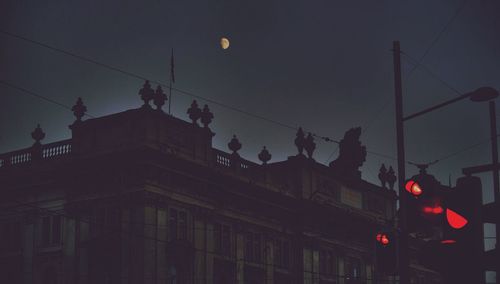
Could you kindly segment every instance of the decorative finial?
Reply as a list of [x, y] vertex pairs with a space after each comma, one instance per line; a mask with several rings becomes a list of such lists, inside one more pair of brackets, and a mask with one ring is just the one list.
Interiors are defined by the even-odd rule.
[[200, 119], [201, 115], [201, 109], [199, 108], [196, 100], [193, 100], [193, 101], [190, 108], [186, 111], [189, 115], [189, 117], [192, 121], [192, 123], [197, 125], [197, 120]]
[[76, 122], [81, 122], [81, 119], [85, 114], [87, 110], [86, 106], [83, 103], [82, 99], [79, 96], [76, 103], [72, 108], [73, 113], [76, 118]]
[[262, 150], [258, 155], [259, 160], [265, 165], [272, 157], [272, 156], [266, 148], [265, 145]]
[[149, 101], [153, 99], [154, 94], [154, 90], [151, 87], [148, 80], [146, 80], [142, 88], [140, 89], [139, 94], [144, 102], [144, 103], [143, 107], [148, 108], [150, 108]]
[[311, 133], [308, 133], [308, 135], [304, 142], [304, 147], [309, 158], [312, 158], [313, 153], [316, 147], [316, 144], [314, 143], [314, 139]]
[[301, 155], [302, 155], [304, 147], [305, 140], [304, 136], [305, 136], [303, 131], [301, 127], [299, 127], [298, 131], [297, 131], [295, 140], [295, 144], [298, 150], [300, 156]]
[[394, 169], [390, 166], [388, 171], [387, 174], [387, 181], [391, 190], [394, 190], [394, 186], [397, 179]]
[[236, 135], [233, 135], [233, 137], [229, 143], [228, 144], [229, 149], [234, 152], [233, 153], [233, 154], [237, 154], [236, 152], [241, 149], [242, 145], [237, 138]]
[[201, 121], [205, 128], [208, 128], [208, 126], [211, 122], [214, 117], [214, 116], [212, 112], [211, 113], [207, 104], [205, 104], [201, 114]]
[[45, 134], [41, 128], [39, 123], [34, 131], [31, 134], [32, 137], [35, 141], [34, 145], [39, 145], [41, 140], [43, 140], [45, 136]]
[[385, 166], [385, 164], [382, 164], [379, 170], [378, 178], [379, 178], [382, 187], [386, 188], [387, 178], [387, 170]]
[[166, 103], [164, 102], [167, 101], [167, 97], [164, 93], [160, 85], [158, 85], [155, 94], [154, 92], [154, 96], [153, 101], [155, 105], [157, 110], [161, 111], [162, 106]]

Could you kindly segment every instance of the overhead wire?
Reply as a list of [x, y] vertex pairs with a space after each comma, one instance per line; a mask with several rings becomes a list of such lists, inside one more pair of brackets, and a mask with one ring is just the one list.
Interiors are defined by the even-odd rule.
[[[465, 6], [469, 0], [464, 0], [456, 11], [443, 27], [434, 39], [432, 40], [430, 45], [426, 49], [420, 58], [416, 62], [420, 64], [434, 46], [441, 38], [451, 25], [456, 19]], [[390, 98], [377, 113], [375, 113], [373, 118], [369, 120], [369, 123], [364, 132], [366, 133], [370, 127], [377, 120], [384, 114], [384, 110], [390, 105], [391, 101]], [[418, 68], [418, 65], [414, 65], [414, 66], [405, 76], [405, 80], [408, 80], [413, 72]], [[334, 155], [337, 150], [336, 148], [335, 151], [328, 157], [327, 162]], [[439, 79], [440, 81], [453, 89], [450, 85], [443, 81], [444, 80]], [[435, 78], [439, 78], [436, 76], [431, 72]]]
[[[156, 80], [150, 80], [144, 76], [115, 67], [78, 54], [37, 41], [2, 30], [0, 30], [0, 33], [25, 41], [41, 46], [46, 48], [96, 65], [134, 78], [152, 82], [165, 87], [169, 87], [168, 85]], [[209, 102], [227, 109], [244, 114], [251, 117], [257, 118], [261, 120], [294, 130], [298, 130], [300, 128], [293, 126], [246, 111], [234, 107], [187, 91], [177, 88], [172, 87], [172, 89], [180, 93]], [[337, 140], [326, 136], [319, 135], [304, 128], [305, 132], [310, 132], [312, 136], [321, 139], [326, 142], [337, 143], [335, 144], [341, 143]], [[396, 160], [396, 158], [391, 156], [373, 151], [367, 151], [367, 153], [378, 156], [393, 159], [391, 160]], [[68, 106], [58, 103], [58, 105], [68, 108]], [[16, 88], [20, 90], [25, 89], [20, 87]], [[44, 97], [42, 96], [37, 94], [37, 97]], [[48, 101], [53, 101], [53, 99], [48, 99]], [[35, 92], [28, 91], [33, 94]], [[14, 84], [8, 83], [12, 86]]]
[[[30, 95], [35, 97], [46, 101], [57, 105], [61, 107], [70, 111], [73, 111], [71, 106], [69, 106], [47, 97], [43, 96], [25, 88], [19, 86], [6, 81], [0, 79], [0, 84], [3, 84], [11, 88]], [[85, 113], [84, 115], [89, 117], [91, 118], [95, 118], [95, 116]]]
[[[21, 40], [46, 48], [66, 55], [87, 62], [122, 74], [131, 77], [145, 81], [149, 81], [162, 86], [166, 88], [170, 88], [170, 85], [159, 81], [150, 79], [145, 76], [118, 68], [78, 54], [59, 48], [49, 45], [45, 43], [12, 33], [4, 30], [0, 30], [2, 34]], [[256, 114], [240, 109], [218, 101], [198, 95], [194, 93], [177, 88], [172, 86], [171, 88], [177, 92], [195, 98], [208, 102], [233, 111], [271, 123], [293, 130], [298, 130], [299, 127], [294, 126]], [[338, 143], [338, 141], [325, 136], [323, 136], [312, 133], [311, 134], [316, 137], [322, 139], [327, 142], [331, 142]]]

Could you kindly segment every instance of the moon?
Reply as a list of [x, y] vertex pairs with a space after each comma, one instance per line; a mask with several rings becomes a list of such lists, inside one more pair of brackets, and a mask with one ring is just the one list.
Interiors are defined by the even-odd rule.
[[220, 44], [222, 48], [223, 50], [224, 48], [224, 50], [229, 48], [230, 44], [229, 40], [227, 38], [223, 37], [220, 40]]

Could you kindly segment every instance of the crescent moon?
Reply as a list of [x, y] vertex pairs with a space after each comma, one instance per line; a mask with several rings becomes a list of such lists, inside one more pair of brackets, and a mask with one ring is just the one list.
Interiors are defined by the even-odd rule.
[[223, 37], [222, 37], [220, 41], [220, 44], [222, 48], [222, 49], [226, 50], [225, 49], [229, 48], [230, 44], [229, 40], [227, 38]]

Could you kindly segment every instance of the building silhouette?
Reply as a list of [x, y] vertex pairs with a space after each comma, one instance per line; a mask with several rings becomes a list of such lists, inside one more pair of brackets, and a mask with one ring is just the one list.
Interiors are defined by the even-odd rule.
[[[1, 227], [0, 267], [2, 283], [40, 283], [44, 284], [75, 283], [207, 283], [211, 284], [242, 283], [309, 283], [313, 284], [340, 283], [395, 283], [395, 277], [377, 273], [374, 245], [375, 234], [382, 229], [394, 229], [396, 212], [395, 173], [382, 167], [379, 175], [381, 186], [364, 181], [359, 170], [365, 159], [366, 150], [359, 140], [360, 128], [349, 129], [341, 141], [338, 158], [328, 166], [314, 161], [314, 136], [299, 129], [294, 140], [298, 152], [283, 161], [271, 162], [271, 154], [265, 146], [258, 155], [261, 165], [244, 159], [237, 153], [243, 146], [235, 135], [229, 140], [227, 152], [214, 148], [212, 144], [213, 133], [209, 126], [214, 116], [206, 105], [201, 109], [194, 100], [187, 112], [191, 121], [187, 122], [164, 113], [161, 109], [167, 99], [160, 87], [154, 91], [147, 81], [139, 92], [144, 103], [142, 107], [97, 118], [83, 120], [86, 108], [80, 98], [72, 109], [76, 119], [70, 126], [72, 138], [54, 143], [41, 144], [45, 135], [40, 125], [31, 133], [35, 143], [30, 147], [0, 155]], [[440, 283], [439, 275], [413, 262], [414, 283]]]

